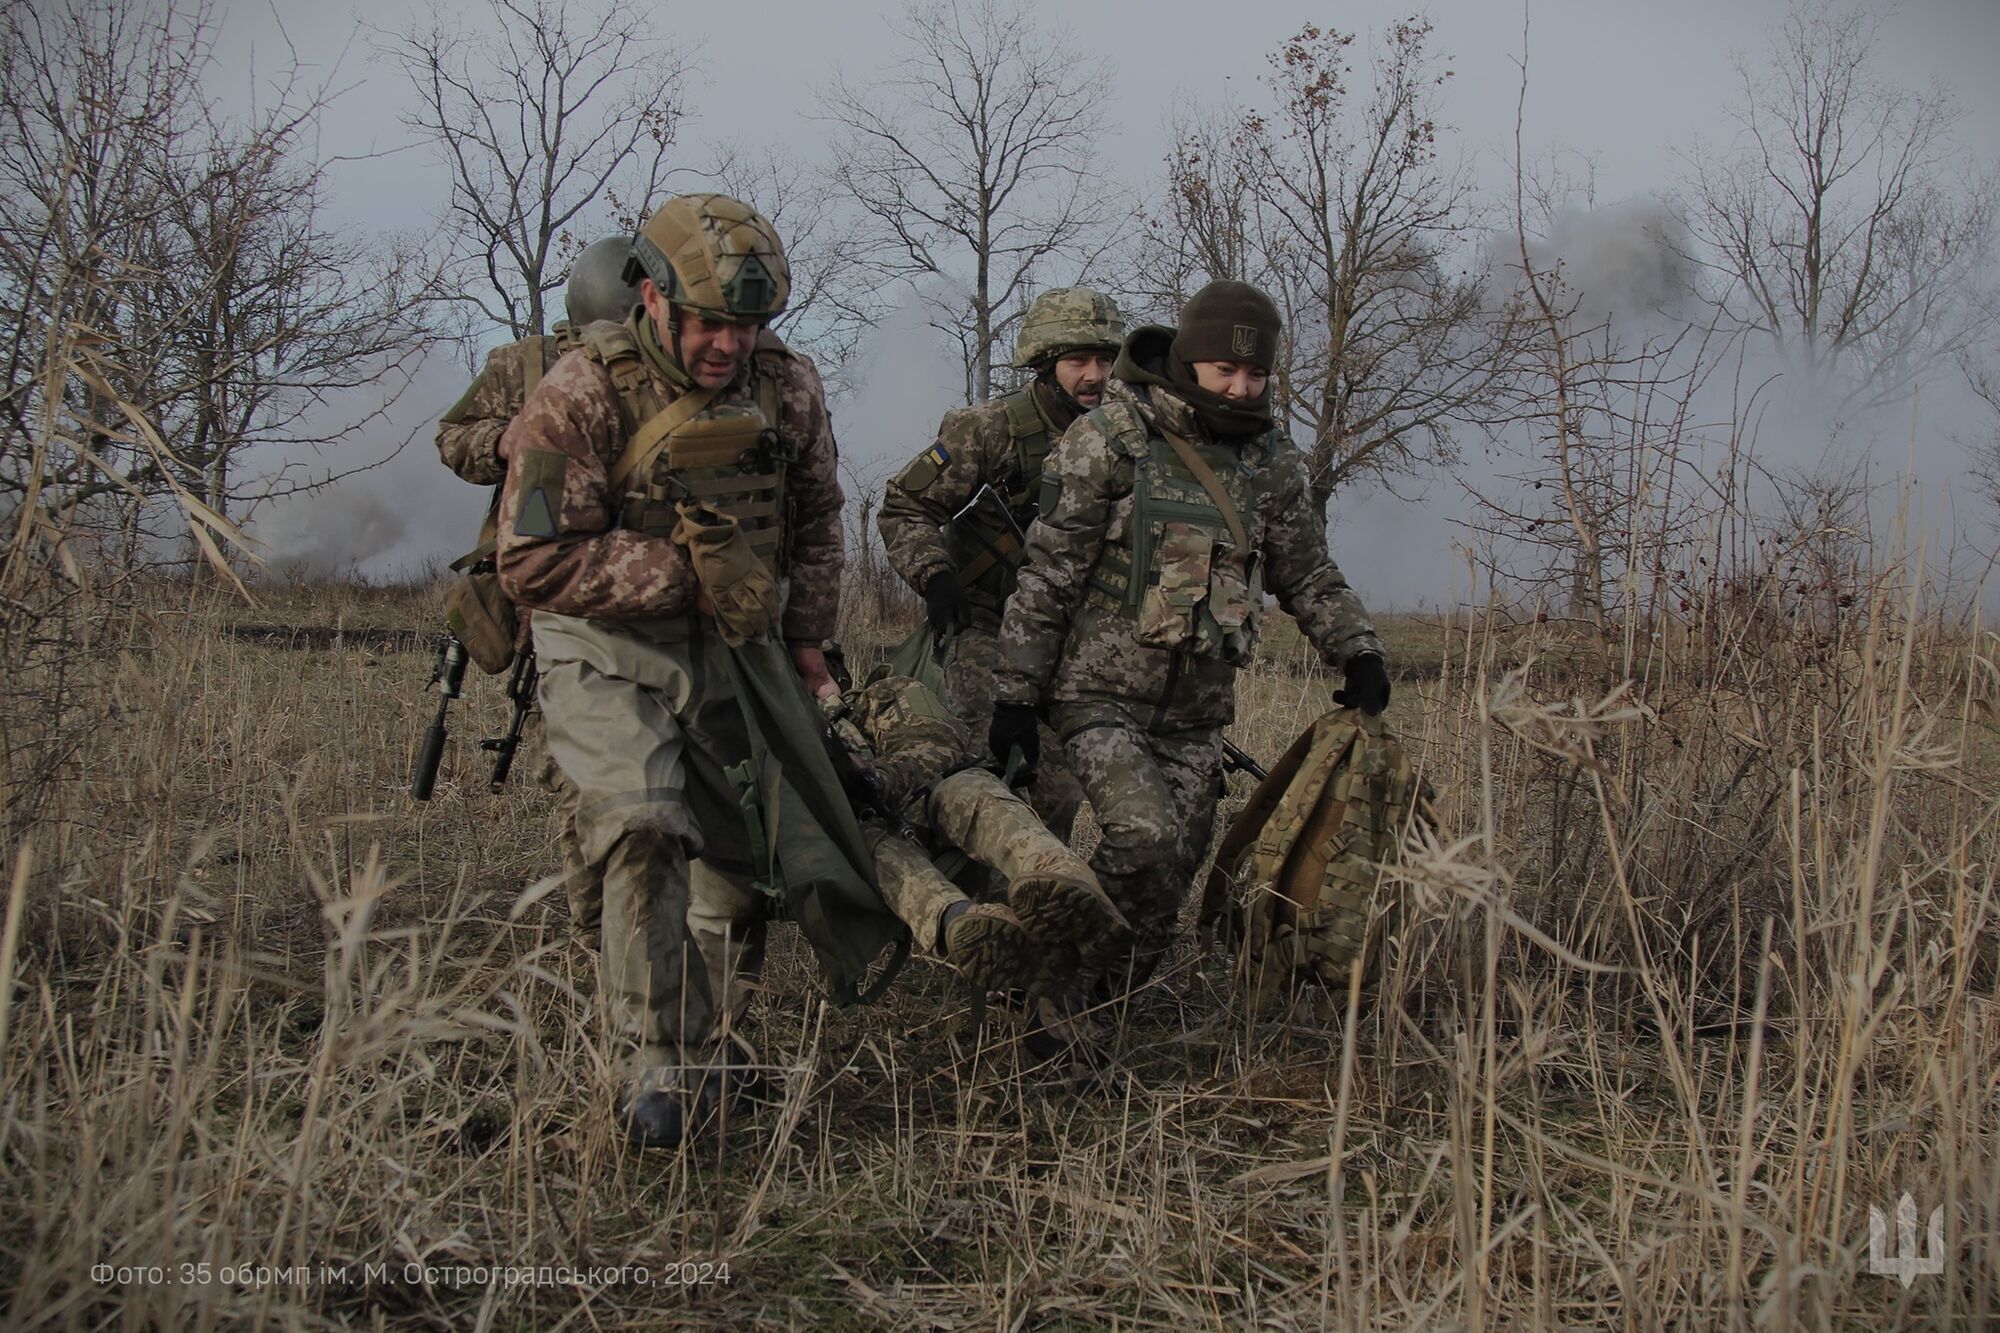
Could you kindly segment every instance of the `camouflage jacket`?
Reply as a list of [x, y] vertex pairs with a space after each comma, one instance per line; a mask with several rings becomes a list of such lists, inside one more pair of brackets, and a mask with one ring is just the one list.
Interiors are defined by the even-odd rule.
[[[1016, 523], [1028, 526], [1043, 459], [1032, 450], [1024, 463], [1003, 395], [981, 404], [949, 411], [939, 425], [935, 442], [888, 482], [877, 523], [890, 564], [911, 588], [921, 593], [933, 575], [960, 567], [945, 529], [986, 484], [1017, 510]], [[1051, 446], [1077, 416], [1075, 409], [1038, 382], [1027, 388], [1036, 414]], [[974, 596], [974, 624], [989, 630], [997, 629], [1000, 607], [1013, 588], [1012, 576], [988, 582], [989, 596]], [[995, 513], [987, 524], [1004, 531], [1004, 521]]]
[[[1151, 646], [1142, 637], [1143, 616], [1092, 591], [1104, 565], [1134, 549], [1135, 476], [1162, 427], [1213, 451], [1219, 449], [1188, 404], [1162, 384], [1113, 379], [1104, 404], [1071, 426], [1046, 463], [1042, 514], [1028, 534], [1027, 560], [1003, 620], [997, 700], [1029, 704], [1110, 699], [1141, 711], [1141, 721], [1159, 732], [1225, 725], [1233, 719], [1235, 666], [1217, 656]], [[1238, 506], [1250, 547], [1261, 557], [1262, 581], [1331, 665], [1340, 668], [1356, 654], [1383, 652], [1362, 604], [1328, 554], [1323, 523], [1309, 496], [1303, 459], [1275, 429], [1241, 447], [1233, 485], [1249, 502]], [[1135, 409], [1153, 438], [1136, 443], [1116, 424]]]
[[527, 398], [531, 370], [537, 380], [577, 342], [569, 325], [558, 323], [550, 335], [525, 338], [492, 350], [483, 368], [461, 398], [441, 417], [434, 439], [442, 462], [461, 479], [479, 485], [496, 486], [504, 480], [505, 466], [499, 454], [500, 438]]
[[[690, 614], [698, 587], [685, 549], [668, 538], [620, 526], [625, 497], [610, 493], [609, 474], [628, 439], [621, 398], [608, 371], [585, 350], [558, 359], [503, 435], [499, 453], [508, 466], [497, 519], [498, 565], [502, 589], [518, 603], [567, 615], [608, 620]], [[788, 471], [786, 508], [790, 531], [789, 596], [781, 626], [786, 640], [817, 642], [833, 636], [844, 556], [836, 446], [819, 376], [810, 359], [800, 354], [760, 352], [714, 404], [756, 406], [751, 376], [775, 371], [779, 378], [779, 436], [797, 454]], [[523, 500], [532, 488], [548, 498], [555, 536], [530, 536], [520, 532]], [[652, 401], [665, 406], [683, 392], [649, 361], [644, 370]]]
[[878, 774], [892, 803], [914, 824], [924, 825], [923, 801], [933, 784], [976, 758], [965, 731], [932, 692], [915, 678], [891, 675], [870, 682], [862, 688], [823, 698], [821, 703], [837, 738], [858, 764]]

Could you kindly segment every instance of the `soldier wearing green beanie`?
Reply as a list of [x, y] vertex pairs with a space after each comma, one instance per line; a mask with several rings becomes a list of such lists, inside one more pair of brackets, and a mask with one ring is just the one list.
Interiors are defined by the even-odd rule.
[[1217, 280], [1186, 302], [1179, 327], [1137, 327], [1123, 343], [1103, 404], [1073, 424], [1044, 464], [1038, 519], [1027, 535], [1027, 558], [1003, 617], [991, 750], [1037, 755], [1037, 713], [1050, 718], [1103, 830], [1090, 865], [1136, 934], [1131, 957], [1097, 982], [1101, 994], [1144, 980], [1163, 956], [1194, 872], [1207, 852], [1220, 793], [1222, 732], [1234, 717], [1234, 673], [1252, 659], [1263, 598], [1268, 590], [1346, 683], [1335, 699], [1374, 715], [1388, 703], [1389, 685], [1382, 646], [1359, 599], [1328, 554], [1324, 523], [1310, 496], [1303, 459], [1273, 417], [1270, 385], [1283, 323], [1270, 297], [1247, 283]]

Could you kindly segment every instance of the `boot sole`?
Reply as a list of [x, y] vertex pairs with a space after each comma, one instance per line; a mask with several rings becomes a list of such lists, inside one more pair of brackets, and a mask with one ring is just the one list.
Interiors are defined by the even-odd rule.
[[969, 982], [986, 991], [1038, 989], [1041, 951], [1035, 939], [1020, 924], [996, 917], [966, 914], [953, 923], [946, 938], [946, 956]]
[[1025, 876], [1010, 884], [1007, 901], [1037, 944], [1055, 958], [1074, 958], [1081, 970], [1095, 972], [1107, 967], [1129, 949], [1131, 930], [1122, 915], [1097, 885], [1069, 875], [1049, 873]]

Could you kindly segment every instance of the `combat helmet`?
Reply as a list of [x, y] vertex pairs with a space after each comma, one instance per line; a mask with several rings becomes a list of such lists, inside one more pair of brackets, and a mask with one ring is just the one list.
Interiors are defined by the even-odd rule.
[[1022, 370], [1073, 351], [1092, 349], [1117, 350], [1126, 335], [1124, 319], [1110, 298], [1090, 288], [1055, 288], [1039, 294], [1028, 307], [1021, 325], [1013, 365]]
[[631, 284], [649, 276], [671, 303], [715, 319], [768, 321], [784, 311], [789, 295], [789, 266], [773, 224], [750, 205], [726, 195], [698, 192], [669, 200], [652, 213], [635, 236], [623, 277]]
[[599, 321], [622, 321], [641, 300], [636, 281], [627, 281], [624, 275], [631, 255], [631, 241], [621, 236], [595, 241], [581, 252], [571, 266], [564, 293], [566, 316], [571, 325], [580, 326]]

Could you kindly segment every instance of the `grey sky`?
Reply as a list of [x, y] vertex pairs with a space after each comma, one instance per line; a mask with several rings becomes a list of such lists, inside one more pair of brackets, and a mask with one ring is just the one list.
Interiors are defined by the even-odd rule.
[[[1529, 80], [1524, 136], [1531, 156], [1561, 144], [1596, 158], [1599, 200], [1609, 203], [1669, 186], [1681, 169], [1675, 151], [1731, 132], [1722, 110], [1737, 88], [1731, 54], [1756, 49], [1786, 8], [1782, 0], [1537, 0], [1529, 6]], [[1062, 16], [1079, 43], [1109, 58], [1117, 88], [1101, 147], [1128, 184], [1146, 185], [1167, 148], [1165, 124], [1175, 102], [1232, 91], [1254, 100], [1269, 51], [1308, 21], [1363, 34], [1356, 55], [1365, 60], [1369, 36], [1412, 9], [1378, 0], [1217, 4], [1212, 0], [1041, 6]], [[861, 77], [885, 59], [894, 6], [759, 0], [702, 6], [661, 4], [662, 27], [703, 51], [687, 141], [691, 161], [716, 141], [777, 142], [808, 161], [822, 156], [828, 127], [812, 118], [811, 90], [838, 68]], [[436, 216], [442, 175], [396, 120], [406, 95], [400, 75], [375, 61], [362, 25], [402, 26], [420, 9], [404, 0], [225, 0], [219, 54], [227, 71], [268, 66], [283, 53], [279, 24], [302, 55], [323, 66], [340, 56], [342, 94], [325, 124], [323, 148], [351, 159], [336, 174], [338, 213], [370, 227], [421, 230]], [[314, 511], [274, 515], [264, 532], [281, 543], [344, 550], [342, 532], [371, 533], [361, 567], [377, 573], [463, 544], [456, 534], [476, 524], [480, 497], [442, 473], [422, 438], [383, 473], [351, 483], [348, 498], [311, 501]], [[1457, 72], [1445, 90], [1445, 121], [1488, 185], [1502, 182], [1511, 156], [1524, 13], [1518, 4], [1462, 0], [1428, 6], [1436, 46]], [[2000, 4], [1992, 0], [1910, 0], [1896, 9], [1882, 32], [1887, 73], [1914, 85], [1936, 76], [1950, 83], [1968, 112], [1963, 137], [1986, 163], [2000, 150], [2000, 85], [1989, 73], [2000, 44]], [[1449, 520], [1463, 508], [1456, 485], [1434, 483], [1415, 507], [1374, 492], [1338, 501], [1333, 546], [1353, 579], [1374, 600], [1404, 604], [1443, 598], [1450, 583]], [[836, 410], [837, 427], [859, 475], [871, 477], [919, 445], [952, 395], [948, 361], [906, 320], [874, 341], [865, 383]], [[398, 412], [413, 427], [457, 396], [459, 371], [431, 366]], [[377, 513], [414, 510], [438, 517], [402, 529]], [[1432, 556], [1408, 559], [1413, 532]], [[375, 517], [344, 514], [349, 503]]]

